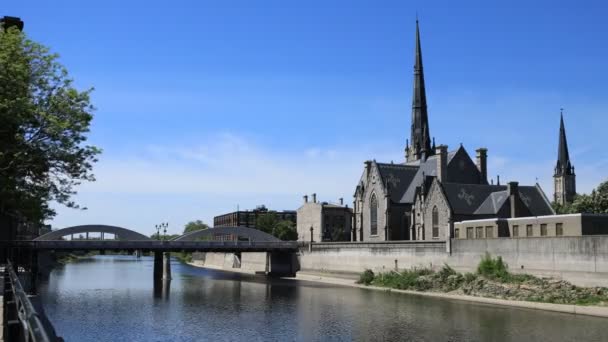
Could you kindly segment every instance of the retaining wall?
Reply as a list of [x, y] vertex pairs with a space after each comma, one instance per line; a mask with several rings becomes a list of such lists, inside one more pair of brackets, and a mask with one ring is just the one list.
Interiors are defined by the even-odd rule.
[[581, 237], [547, 237], [514, 239], [508, 238], [469, 240], [451, 240], [451, 248], [446, 248], [446, 242], [419, 242], [415, 241], [374, 243], [368, 242], [340, 243], [322, 243], [314, 244], [311, 252], [307, 246], [301, 248], [298, 259], [300, 271], [338, 273], [359, 273], [366, 269], [371, 269], [377, 272], [423, 266], [426, 267], [439, 268], [445, 263], [462, 272], [474, 272], [479, 262], [486, 252], [494, 256], [500, 256], [508, 263], [510, 271], [563, 279], [582, 286], [608, 286], [608, 236], [583, 236]]

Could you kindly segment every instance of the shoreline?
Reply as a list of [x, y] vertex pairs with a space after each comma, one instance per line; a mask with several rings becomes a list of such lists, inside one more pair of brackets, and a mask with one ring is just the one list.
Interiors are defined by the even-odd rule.
[[455, 294], [442, 293], [438, 292], [426, 292], [409, 290], [405, 290], [369, 285], [358, 284], [352, 279], [341, 278], [309, 273], [302, 273], [292, 277], [283, 277], [283, 279], [289, 279], [307, 281], [352, 287], [357, 288], [422, 296], [477, 303], [521, 308], [580, 315], [608, 318], [608, 307], [598, 306], [587, 306], [567, 304], [560, 304], [537, 302], [508, 300], [504, 299]]
[[[295, 277], [281, 277], [281, 279], [306, 281], [332, 285], [346, 286], [348, 287], [413, 295], [476, 303], [536, 310], [597, 317], [608, 318], [608, 307], [600, 306], [587, 306], [568, 304], [560, 304], [537, 302], [509, 300], [503, 299], [456, 294], [452, 294], [436, 292], [427, 292], [408, 290], [403, 290], [369, 285], [357, 284], [355, 279], [336, 276], [332, 276], [332, 274], [320, 274], [314, 273], [298, 272]], [[191, 266], [236, 273], [257, 274], [253, 271], [247, 272], [234, 269], [226, 269], [220, 266], [200, 265], [192, 263], [186, 263]]]

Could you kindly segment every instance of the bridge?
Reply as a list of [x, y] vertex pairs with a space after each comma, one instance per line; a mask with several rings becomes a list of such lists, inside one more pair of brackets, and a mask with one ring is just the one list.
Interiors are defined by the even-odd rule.
[[[36, 260], [38, 252], [53, 251], [99, 251], [103, 253], [107, 251], [150, 252], [154, 253], [154, 280], [170, 279], [170, 252], [221, 252], [230, 253], [253, 252], [267, 252], [268, 275], [291, 275], [296, 274], [291, 264], [291, 256], [298, 251], [298, 243], [294, 241], [283, 241], [271, 235], [256, 229], [245, 227], [224, 227], [212, 228], [191, 232], [170, 240], [156, 240], [132, 230], [121, 227], [105, 225], [82, 225], [56, 230], [40, 236], [33, 240], [11, 241], [10, 246], [13, 250], [30, 251], [31, 255], [25, 259]], [[100, 238], [91, 238], [91, 234], [99, 234]], [[112, 239], [105, 239], [106, 234], [113, 235]], [[75, 235], [83, 238], [74, 239]]]

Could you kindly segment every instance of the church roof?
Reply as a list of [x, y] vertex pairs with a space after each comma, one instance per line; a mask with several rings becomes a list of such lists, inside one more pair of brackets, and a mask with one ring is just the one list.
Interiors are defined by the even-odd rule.
[[[454, 213], [464, 215], [496, 215], [506, 205], [510, 205], [510, 200], [507, 191], [507, 186], [472, 184], [446, 183], [442, 184], [445, 193]], [[537, 186], [519, 186], [519, 197], [527, 208], [532, 216], [537, 216], [550, 215], [554, 214], [549, 203], [541, 189]]]
[[[438, 155], [434, 155], [429, 157], [425, 160], [417, 160], [403, 164], [407, 166], [412, 166], [416, 167], [416, 172], [406, 191], [400, 197], [399, 203], [413, 203], [415, 198], [416, 188], [421, 185], [423, 181], [425, 176], [437, 176], [437, 163]], [[455, 150], [448, 153], [448, 166], [458, 151], [459, 150]]]
[[376, 163], [377, 165], [380, 176], [383, 183], [387, 188], [388, 192], [392, 199], [400, 199], [408, 188], [411, 185], [418, 170], [418, 167], [401, 164]]

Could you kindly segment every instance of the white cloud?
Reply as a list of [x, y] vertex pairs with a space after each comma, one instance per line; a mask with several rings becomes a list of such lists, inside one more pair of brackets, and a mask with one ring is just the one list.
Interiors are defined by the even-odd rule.
[[60, 208], [53, 225], [59, 227], [90, 223], [105, 223], [133, 227], [147, 231], [154, 225], [153, 217], [159, 222], [170, 216], [178, 228], [190, 220], [202, 218], [209, 223], [215, 215], [234, 210], [238, 203], [244, 210], [260, 203], [276, 209], [296, 209], [300, 204], [302, 194], [317, 192], [321, 200], [337, 201], [342, 196], [348, 203], [362, 171], [364, 156], [376, 156], [380, 160], [390, 160], [389, 156], [379, 152], [388, 150], [379, 146], [337, 147], [322, 149], [317, 147], [291, 152], [281, 152], [231, 134], [218, 134], [195, 146], [171, 145], [150, 145], [138, 151], [124, 152], [108, 151], [95, 167], [96, 182], [82, 185], [75, 200], [89, 208], [86, 212]]

